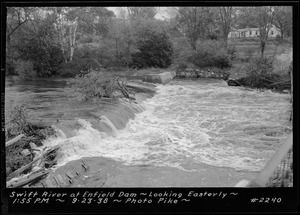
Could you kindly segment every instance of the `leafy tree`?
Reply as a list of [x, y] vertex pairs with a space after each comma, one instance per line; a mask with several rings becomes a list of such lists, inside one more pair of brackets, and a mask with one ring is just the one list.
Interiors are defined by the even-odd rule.
[[113, 12], [108, 10], [103, 7], [66, 7], [62, 8], [54, 8], [53, 11], [56, 21], [55, 25], [58, 32], [59, 32], [60, 44], [62, 51], [64, 54], [65, 62], [73, 60], [74, 53], [76, 46], [76, 40], [84, 35], [91, 34], [95, 34], [105, 36], [108, 34], [109, 30], [108, 21], [109, 23], [110, 18], [115, 16]]
[[265, 47], [268, 37], [269, 32], [274, 20], [274, 17], [277, 12], [277, 8], [270, 6], [266, 6], [262, 7], [256, 7], [253, 12], [254, 18], [255, 23], [257, 24], [260, 30], [260, 43], [261, 55], [262, 59], [264, 57], [264, 53]]
[[239, 29], [246, 28], [248, 27], [253, 28], [257, 27], [257, 25], [253, 20], [253, 15], [254, 15], [253, 11], [253, 7], [240, 7], [238, 8], [237, 9], [237, 15], [236, 24]]
[[212, 8], [204, 7], [181, 7], [177, 9], [178, 11], [177, 17], [178, 23], [182, 32], [189, 38], [191, 45], [194, 50], [196, 50], [196, 44], [197, 40], [201, 37], [203, 38], [209, 30], [208, 26], [213, 22], [212, 18], [213, 10], [210, 9]]
[[37, 8], [25, 7], [7, 7], [6, 28], [6, 74], [14, 74], [16, 68], [16, 64], [15, 64], [18, 57], [17, 49], [15, 48], [21, 34], [22, 36], [22, 28], [27, 24], [32, 21], [33, 16], [32, 18], [33, 13], [37, 10]]
[[[26, 23], [31, 20], [31, 14], [35, 9], [36, 8], [20, 7], [8, 7], [7, 10], [7, 15], [6, 30], [6, 34], [7, 50], [10, 50], [11, 40], [12, 37], [20, 27]], [[9, 52], [6, 54], [10, 56], [10, 53]]]
[[113, 39], [114, 40], [115, 50], [115, 54], [116, 62], [119, 66], [122, 65], [128, 65], [131, 61], [131, 52], [133, 51], [135, 43], [135, 34], [137, 30], [134, 26], [129, 20], [121, 19], [113, 19], [109, 26], [110, 26], [110, 28], [109, 37]]
[[[259, 28], [260, 32], [260, 46], [261, 55], [262, 59], [264, 56], [264, 52], [266, 43], [268, 39], [268, 35], [271, 27], [274, 22], [274, 18], [278, 10], [278, 7], [268, 6], [263, 6], [261, 7], [251, 7], [243, 8], [241, 11], [241, 17], [247, 17], [245, 18], [249, 21], [247, 22], [252, 22], [254, 26]], [[248, 26], [251, 27], [253, 26]]]
[[227, 46], [228, 35], [233, 24], [235, 17], [235, 15], [236, 9], [232, 7], [219, 7], [219, 13], [221, 25], [222, 30], [223, 34], [223, 38], [225, 46], [226, 48]]
[[280, 30], [281, 34], [281, 39], [283, 39], [285, 34], [288, 36], [292, 35], [291, 34], [292, 26], [292, 7], [285, 6], [281, 6], [277, 8], [279, 9], [278, 10], [274, 17], [274, 21], [273, 24]]
[[53, 26], [53, 20], [50, 16], [40, 22], [38, 26], [37, 31], [33, 31], [28, 35], [24, 35], [18, 46], [21, 54], [20, 58], [27, 61], [31, 61], [33, 63], [33, 67], [36, 72], [37, 76], [41, 77], [45, 77], [54, 75], [58, 69], [63, 59], [61, 50], [59, 46], [56, 32]]
[[133, 61], [133, 65], [137, 65], [139, 67], [153, 67], [166, 68], [172, 63], [173, 47], [168, 36], [165, 32], [160, 32], [154, 31], [150, 29], [144, 29], [141, 33], [140, 31], [139, 39], [137, 43], [138, 52], [132, 55]]
[[127, 8], [129, 19], [133, 20], [140, 19], [153, 19], [159, 10], [159, 8], [155, 7], [127, 7]]

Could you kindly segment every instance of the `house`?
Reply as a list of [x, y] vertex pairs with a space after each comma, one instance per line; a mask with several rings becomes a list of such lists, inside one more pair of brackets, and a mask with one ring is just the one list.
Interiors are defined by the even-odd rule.
[[[248, 27], [243, 29], [238, 29], [232, 28], [228, 35], [228, 38], [243, 38], [258, 37], [260, 36], [260, 32], [259, 28], [252, 28]], [[278, 35], [280, 36], [281, 34], [279, 30], [274, 26], [272, 26], [269, 31], [268, 36], [269, 37], [276, 37]]]

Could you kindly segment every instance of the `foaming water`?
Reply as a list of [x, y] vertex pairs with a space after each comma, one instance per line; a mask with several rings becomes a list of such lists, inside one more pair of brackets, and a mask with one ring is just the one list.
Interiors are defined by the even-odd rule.
[[[75, 160], [84, 157], [105, 156], [123, 162], [128, 165], [151, 165], [175, 167], [190, 171], [198, 171], [190, 166], [201, 163], [219, 167], [230, 167], [237, 170], [254, 171], [260, 171], [279, 146], [281, 141], [290, 132], [291, 128], [288, 122], [290, 104], [289, 103], [289, 95], [270, 92], [250, 91], [243, 88], [228, 87], [224, 82], [214, 81], [175, 81], [170, 85], [157, 86], [158, 91], [154, 97], [143, 102], [140, 106], [135, 104], [126, 104], [128, 110], [126, 115], [136, 113], [135, 118], [131, 117], [125, 128], [120, 130], [117, 128], [118, 120], [125, 117], [124, 113], [116, 112], [109, 117], [105, 116], [99, 116], [99, 121], [91, 121], [84, 119], [77, 120], [80, 125], [75, 131], [75, 136], [68, 137], [62, 133], [58, 138], [47, 140], [45, 144], [51, 146], [58, 145], [62, 148], [58, 166], [63, 165], [69, 161]], [[110, 134], [93, 125], [103, 123], [111, 129]]]

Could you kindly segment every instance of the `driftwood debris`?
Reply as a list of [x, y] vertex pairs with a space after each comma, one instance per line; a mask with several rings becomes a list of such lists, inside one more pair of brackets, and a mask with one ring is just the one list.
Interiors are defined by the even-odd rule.
[[41, 170], [43, 171], [38, 171], [33, 173], [29, 175], [7, 183], [7, 187], [9, 188], [13, 188], [22, 187], [26, 185], [30, 184], [37, 180], [41, 179], [41, 178], [46, 175], [51, 171], [49, 170]]
[[117, 83], [119, 87], [120, 92], [122, 93], [125, 98], [129, 98], [130, 96], [128, 91], [124, 85], [124, 82], [119, 82], [121, 81], [117, 80]]
[[26, 165], [20, 168], [8, 175], [8, 178], [12, 178], [17, 177], [26, 170], [27, 170], [32, 167], [33, 164], [40, 160], [41, 160], [41, 163], [48, 163], [48, 166], [53, 160], [55, 163], [55, 159], [53, 159], [53, 155], [54, 157], [56, 152], [59, 148], [60, 147], [54, 147], [56, 148], [48, 149], [47, 149], [29, 163]]
[[11, 140], [7, 141], [5, 145], [7, 147], [13, 144], [18, 141], [23, 137], [26, 135], [23, 134], [21, 134], [17, 136]]

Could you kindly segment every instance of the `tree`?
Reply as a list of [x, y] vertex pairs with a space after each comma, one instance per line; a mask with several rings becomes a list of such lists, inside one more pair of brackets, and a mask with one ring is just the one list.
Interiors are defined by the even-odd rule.
[[60, 42], [62, 51], [64, 55], [65, 62], [73, 60], [74, 53], [76, 45], [76, 41], [81, 35], [92, 34], [97, 34], [102, 36], [106, 36], [109, 31], [108, 23], [111, 17], [115, 16], [113, 12], [103, 7], [70, 7], [58, 8], [54, 8], [53, 12], [56, 19], [55, 26], [59, 34]]
[[35, 25], [36, 30], [31, 30], [28, 28], [29, 32], [23, 36], [18, 45], [19, 51], [21, 53], [20, 58], [23, 60], [28, 61], [33, 63], [33, 68], [36, 72], [37, 76], [41, 77], [45, 77], [54, 75], [59, 68], [63, 60], [62, 53], [59, 44], [58, 40], [57, 33], [53, 25], [55, 21], [51, 16], [46, 17], [46, 18], [39, 21]]
[[110, 28], [109, 37], [113, 39], [115, 44], [115, 56], [116, 62], [119, 66], [121, 62], [125, 64], [129, 63], [129, 59], [126, 57], [130, 56], [130, 48], [133, 42], [133, 37], [130, 26], [129, 22], [127, 20], [117, 19], [113, 19], [109, 26], [110, 26]]
[[173, 47], [168, 36], [165, 32], [161, 32], [155, 31], [151, 28], [147, 28], [140, 32], [139, 39], [137, 43], [138, 52], [132, 55], [133, 61], [133, 65], [141, 68], [144, 67], [153, 67], [166, 68], [172, 63]]
[[274, 23], [273, 21], [274, 26], [278, 28], [280, 31], [281, 35], [281, 39], [283, 39], [285, 34], [288, 36], [290, 36], [292, 28], [292, 7], [285, 6], [282, 6], [278, 7], [278, 10], [274, 17]]
[[264, 57], [264, 53], [265, 47], [270, 29], [272, 26], [274, 18], [275, 13], [276, 15], [277, 9], [277, 8], [270, 6], [264, 6], [262, 7], [258, 7], [254, 8], [254, 18], [255, 22], [258, 26], [260, 30], [260, 43], [261, 55], [262, 59]]
[[219, 10], [220, 21], [222, 28], [224, 44], [225, 44], [225, 47], [227, 47], [228, 34], [229, 34], [231, 27], [232, 26], [234, 21], [235, 15], [236, 10], [232, 7], [220, 7]]
[[37, 8], [23, 7], [8, 7], [7, 9], [7, 13], [6, 32], [6, 55], [7, 59], [12, 59], [13, 55], [11, 47], [11, 42], [12, 38], [20, 27], [21, 27], [32, 19], [32, 14], [36, 9]]
[[278, 8], [279, 7], [267, 6], [264, 6], [260, 7], [253, 7], [243, 8], [241, 11], [242, 14], [241, 17], [247, 17], [247, 20], [252, 22], [254, 26], [259, 28], [260, 34], [260, 46], [261, 55], [262, 59], [264, 55], [265, 46], [268, 39], [268, 35], [273, 23], [274, 23], [274, 17], [277, 12]]
[[236, 16], [237, 14], [236, 24], [239, 29], [247, 28], [248, 27], [253, 28], [257, 27], [257, 24], [254, 22], [253, 11], [254, 10], [253, 7], [238, 7], [240, 8], [237, 8]]
[[118, 7], [118, 16], [116, 16], [122, 19], [126, 19], [127, 14], [126, 9], [127, 8], [122, 7]]
[[127, 8], [129, 19], [133, 20], [140, 19], [154, 19], [155, 15], [158, 13], [159, 9], [158, 7], [127, 7]]
[[176, 10], [178, 10], [177, 19], [182, 32], [189, 38], [190, 42], [191, 45], [194, 50], [196, 50], [196, 44], [197, 40], [201, 37], [205, 37], [208, 31], [209, 33], [209, 28], [208, 26], [212, 23], [213, 19], [212, 17], [213, 11], [211, 8], [205, 7], [181, 7]]

